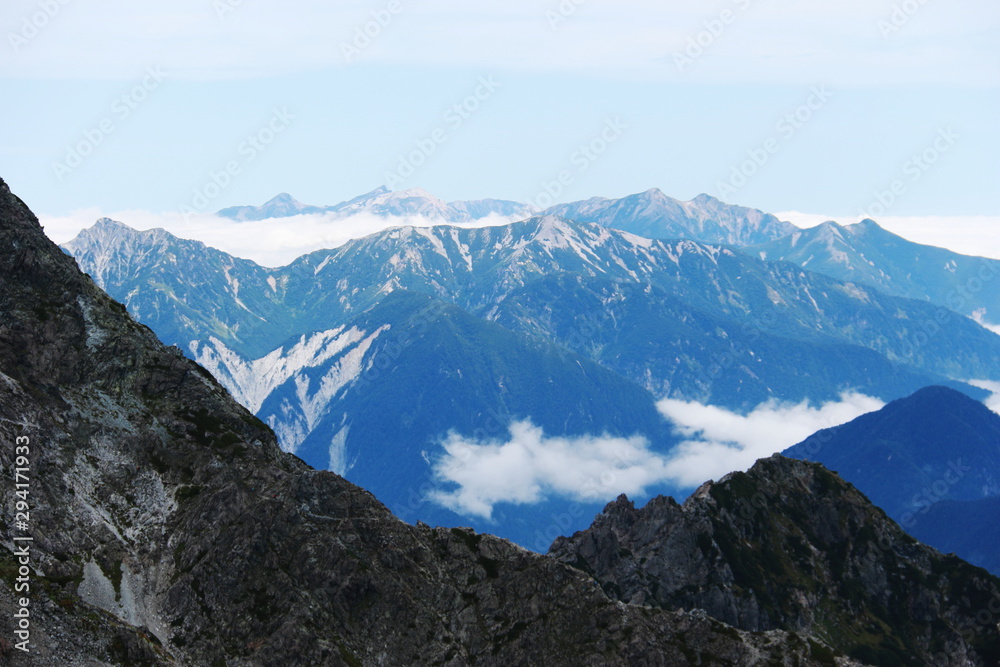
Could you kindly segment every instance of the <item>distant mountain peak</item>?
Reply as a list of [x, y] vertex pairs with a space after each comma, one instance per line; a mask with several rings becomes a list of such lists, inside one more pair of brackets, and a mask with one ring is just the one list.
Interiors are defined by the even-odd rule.
[[280, 193], [264, 204], [266, 205], [270, 204], [283, 203], [296, 203], [294, 204], [301, 203], [288, 193]]
[[692, 201], [693, 203], [702, 204], [725, 204], [721, 200], [706, 193], [701, 193], [695, 197]]
[[617, 199], [596, 198], [554, 206], [546, 211], [571, 219], [594, 223], [653, 239], [686, 239], [708, 244], [751, 245], [778, 239], [796, 231], [796, 227], [762, 211], [745, 207], [730, 205], [704, 193], [686, 203], [669, 197], [656, 187], [644, 192]]
[[385, 217], [423, 216], [451, 223], [471, 222], [496, 215], [513, 218], [525, 218], [534, 211], [530, 206], [518, 202], [492, 199], [446, 202], [423, 189], [417, 187], [394, 191], [383, 185], [369, 192], [331, 206], [320, 207], [304, 204], [287, 193], [281, 193], [260, 206], [235, 206], [218, 211], [217, 215], [237, 221], [257, 221], [307, 214], [318, 214], [341, 217], [364, 213]]

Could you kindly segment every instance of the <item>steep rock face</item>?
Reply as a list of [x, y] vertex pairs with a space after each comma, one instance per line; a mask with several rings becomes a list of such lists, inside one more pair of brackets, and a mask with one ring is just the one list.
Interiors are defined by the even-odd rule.
[[12, 526], [12, 500], [5, 496], [0, 555], [0, 610], [8, 620], [16, 604], [13, 536], [32, 534], [32, 653], [15, 658], [24, 665], [163, 664], [206, 665], [427, 664], [684, 665], [701, 663], [799, 665], [834, 665], [834, 654], [817, 641], [782, 632], [748, 634], [698, 614], [650, 610], [613, 602], [583, 573], [490, 536], [402, 524], [368, 494], [331, 473], [314, 471], [279, 450], [272, 433], [241, 407], [202, 369], [158, 341], [79, 271], [42, 233], [33, 214], [0, 183], [0, 462], [8, 474], [14, 466], [12, 443], [25, 436], [31, 441], [31, 527]]
[[745, 629], [765, 630], [779, 627], [813, 634], [854, 657], [875, 664], [936, 665], [966, 664], [995, 665], [1000, 657], [1000, 580], [951, 556], [944, 556], [910, 538], [855, 489], [819, 465], [777, 457], [760, 461], [749, 473], [734, 473], [718, 483], [705, 484], [683, 506], [661, 496], [638, 510], [624, 497], [610, 504], [588, 530], [555, 541], [549, 554], [592, 575], [605, 591], [623, 601], [668, 609], [704, 608], [711, 616]]

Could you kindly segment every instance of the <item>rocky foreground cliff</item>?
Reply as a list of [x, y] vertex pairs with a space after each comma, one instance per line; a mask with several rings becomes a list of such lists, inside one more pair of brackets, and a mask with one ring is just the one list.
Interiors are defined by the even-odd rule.
[[[403, 524], [367, 493], [332, 473], [315, 471], [279, 449], [271, 432], [238, 404], [203, 370], [136, 323], [45, 237], [34, 215], [0, 180], [0, 461], [4, 476], [0, 560], [0, 659], [14, 665], [711, 665], [858, 665], [824, 639], [798, 630], [804, 623], [781, 627], [786, 617], [766, 615], [768, 631], [741, 630], [690, 606], [662, 604], [655, 595], [633, 600], [585, 571], [487, 535]], [[984, 632], [978, 643], [962, 636], [975, 622], [978, 604], [996, 593], [996, 582], [974, 569], [911, 547], [918, 560], [897, 562], [899, 570], [925, 576], [906, 589], [927, 602], [904, 631], [942, 645], [952, 664], [988, 665], [992, 634]], [[838, 512], [841, 485], [780, 488], [785, 478], [774, 481], [779, 494], [813, 493], [830, 507], [819, 531], [855, 516]], [[725, 547], [766, 581], [771, 574], [757, 552], [735, 537]], [[18, 467], [27, 480], [30, 517], [20, 524], [14, 482]], [[857, 521], [879, 534], [893, 529], [876, 510], [862, 507]], [[702, 567], [700, 555], [719, 547], [697, 541], [676, 567]], [[778, 503], [766, 509], [776, 522], [814, 521], [814, 517], [785, 513]], [[29, 612], [27, 653], [17, 648], [20, 609]], [[814, 464], [798, 463], [798, 476], [825, 478]], [[788, 582], [777, 578], [767, 583], [779, 600]], [[722, 581], [719, 595], [742, 599], [747, 590], [727, 590]], [[717, 493], [740, 493], [731, 481], [719, 484]], [[867, 597], [850, 598], [860, 614], [866, 612]], [[826, 546], [847, 550], [832, 531]], [[947, 613], [935, 602], [947, 590]], [[874, 637], [894, 630], [872, 624]]]
[[639, 510], [623, 496], [609, 505], [589, 529], [554, 542], [549, 554], [592, 575], [609, 595], [624, 602], [661, 609], [702, 609], [713, 617], [743, 629], [761, 631], [779, 628], [815, 636], [856, 658], [877, 665], [1000, 665], [1000, 580], [952, 555], [947, 557], [911, 538], [853, 487], [823, 467], [777, 456], [759, 461], [748, 473], [735, 472], [718, 483], [705, 484], [682, 505], [669, 498], [656, 498]]

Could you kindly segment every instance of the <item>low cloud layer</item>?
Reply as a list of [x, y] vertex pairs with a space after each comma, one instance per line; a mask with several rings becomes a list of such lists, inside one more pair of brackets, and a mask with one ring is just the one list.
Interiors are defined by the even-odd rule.
[[[339, 247], [350, 240], [360, 238], [394, 227], [408, 225], [424, 228], [445, 223], [422, 216], [384, 217], [368, 214], [360, 214], [348, 217], [315, 214], [259, 221], [238, 222], [208, 214], [185, 216], [179, 213], [155, 214], [145, 211], [127, 211], [106, 215], [95, 209], [76, 211], [72, 216], [61, 217], [41, 216], [40, 220], [49, 238], [60, 245], [70, 241], [82, 230], [91, 227], [100, 217], [108, 217], [140, 231], [161, 228], [181, 238], [197, 240], [230, 254], [272, 268], [286, 265], [305, 254], [319, 250]], [[512, 219], [496, 215], [470, 223], [451, 225], [463, 227], [483, 227], [510, 224]]]
[[648, 441], [643, 437], [620, 438], [605, 436], [547, 437], [542, 430], [528, 422], [515, 422], [510, 427], [509, 440], [480, 443], [452, 434], [443, 444], [445, 454], [434, 464], [434, 473], [439, 482], [458, 486], [454, 490], [432, 492], [429, 500], [463, 515], [492, 519], [493, 506], [499, 503], [534, 504], [552, 497], [563, 497], [578, 501], [600, 501], [621, 493], [641, 496], [648, 487], [667, 480], [666, 460], [650, 450]]
[[694, 487], [710, 479], [718, 479], [735, 470], [744, 470], [752, 466], [756, 460], [772, 455], [800, 442], [819, 430], [848, 422], [863, 414], [880, 409], [885, 404], [877, 399], [856, 393], [844, 393], [840, 400], [813, 407], [807, 402], [794, 404], [772, 401], [762, 404], [747, 415], [741, 415], [717, 407], [670, 399], [660, 401], [657, 408], [677, 425], [677, 431], [686, 439], [672, 454], [666, 469], [671, 480], [683, 488]]
[[884, 406], [880, 400], [850, 392], [837, 401], [813, 407], [806, 402], [798, 404], [765, 403], [746, 416], [693, 402], [663, 400], [658, 405], [662, 413], [673, 422], [684, 441], [667, 455], [653, 451], [644, 437], [619, 438], [607, 436], [551, 437], [529, 422], [514, 422], [507, 439], [480, 442], [453, 434], [442, 443], [444, 453], [434, 461], [433, 470], [437, 481], [450, 489], [432, 492], [427, 499], [463, 515], [491, 519], [496, 504], [533, 504], [557, 497], [578, 501], [605, 502], [622, 493], [639, 497], [657, 485], [689, 490], [710, 479], [718, 479], [732, 471], [749, 469], [755, 461], [786, 449], [822, 429], [839, 425]]
[[970, 381], [969, 384], [986, 390], [992, 392], [992, 395], [984, 401], [987, 407], [1000, 415], [1000, 382], [975, 380], [977, 381]]

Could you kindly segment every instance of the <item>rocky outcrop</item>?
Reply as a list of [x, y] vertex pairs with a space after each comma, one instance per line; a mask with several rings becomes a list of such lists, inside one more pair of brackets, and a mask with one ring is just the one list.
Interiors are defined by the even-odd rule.
[[[658, 610], [614, 601], [585, 573], [488, 535], [402, 524], [368, 493], [331, 473], [315, 471], [279, 449], [270, 430], [240, 406], [204, 371], [129, 317], [44, 236], [34, 215], [0, 183], [0, 463], [8, 480], [17, 466], [15, 443], [29, 443], [30, 520], [26, 527], [13, 523], [16, 499], [7, 489], [0, 524], [0, 611], [4, 638], [13, 638], [13, 614], [22, 596], [30, 596], [30, 654], [0, 641], [0, 658], [19, 665], [530, 665], [848, 664], [818, 640], [782, 631], [747, 633], [698, 612]], [[15, 592], [19, 576], [15, 537], [31, 536], [29, 593]]]
[[944, 556], [912, 539], [853, 487], [819, 465], [776, 456], [762, 461], [747, 473], [733, 473], [717, 483], [707, 483], [682, 505], [659, 496], [639, 510], [623, 496], [611, 503], [588, 530], [555, 541], [549, 554], [592, 575], [608, 594], [626, 603], [664, 609], [702, 609], [713, 617], [745, 630], [764, 631], [778, 628], [813, 635], [846, 654], [876, 665], [1000, 665], [1000, 580], [952, 556]]

